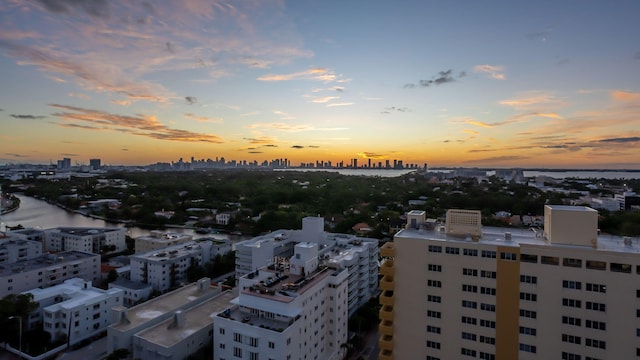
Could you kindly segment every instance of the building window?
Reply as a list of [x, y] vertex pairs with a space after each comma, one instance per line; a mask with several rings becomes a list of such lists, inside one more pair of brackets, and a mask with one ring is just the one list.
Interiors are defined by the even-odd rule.
[[582, 319], [568, 316], [563, 316], [562, 319], [562, 323], [565, 324], [576, 326], [581, 326], [581, 320]]
[[433, 280], [429, 279], [427, 284], [429, 287], [433, 287], [440, 288], [442, 287], [442, 285], [441, 281], [437, 280]]
[[219, 328], [219, 333], [223, 335], [225, 334], [225, 329], [223, 328]]
[[496, 252], [494, 251], [486, 250], [482, 250], [481, 253], [481, 257], [486, 258], [496, 258]]
[[476, 285], [472, 285], [464, 284], [462, 286], [462, 291], [467, 292], [471, 292], [476, 293], [478, 292], [478, 288]]
[[461, 355], [466, 356], [472, 357], [476, 357], [476, 350], [469, 349], [465, 348], [461, 348]]
[[562, 360], [581, 360], [581, 355], [571, 353], [563, 352], [562, 353]]
[[516, 253], [508, 252], [501, 252], [500, 255], [501, 260], [517, 261], [517, 255]]
[[536, 336], [536, 332], [537, 332], [535, 328], [532, 328], [521, 326], [519, 328], [520, 335], [521, 334], [533, 336]]
[[234, 357], [242, 358], [242, 349], [238, 347], [234, 347]]
[[537, 314], [536, 311], [526, 310], [521, 308], [519, 312], [521, 317], [525, 317], [535, 319], [537, 318]]
[[495, 345], [495, 339], [494, 337], [484, 336], [481, 335], [479, 339], [480, 341], [480, 342], [492, 345]]
[[442, 266], [441, 265], [429, 264], [428, 267], [428, 271], [439, 272], [443, 271], [442, 270]]
[[463, 249], [463, 255], [468, 256], [478, 256], [478, 251], [475, 249], [465, 249], [467, 248]]
[[486, 311], [495, 312], [495, 305], [493, 304], [481, 303], [480, 309]]
[[568, 334], [562, 334], [562, 341], [564, 342], [576, 344], [580, 345], [581, 343], [581, 337]]
[[476, 309], [477, 307], [477, 302], [474, 301], [462, 300], [462, 307], [471, 308]]
[[586, 308], [587, 310], [591, 310], [605, 312], [606, 310], [606, 304], [594, 302], [587, 301], [586, 304]]
[[496, 322], [494, 321], [482, 319], [480, 321], [480, 326], [490, 328], [495, 328], [496, 326]]
[[466, 316], [462, 316], [461, 321], [461, 322], [465, 324], [476, 325], [477, 323], [477, 319], [475, 318], [470, 317]]
[[563, 280], [563, 288], [572, 289], [581, 290], [581, 287], [582, 283], [577, 281], [575, 281]]
[[225, 343], [219, 343], [219, 348], [221, 349], [225, 349]]
[[563, 306], [578, 308], [581, 308], [581, 300], [564, 298], [562, 300]]
[[428, 302], [441, 303], [441, 298], [440, 296], [432, 295], [428, 295], [427, 300]]
[[436, 318], [440, 319], [441, 317], [441, 312], [437, 311], [429, 310], [427, 312], [427, 317]]
[[530, 293], [524, 292], [520, 292], [520, 300], [536, 302], [537, 300], [537, 294]]
[[585, 327], [598, 330], [606, 331], [606, 324], [605, 322], [590, 320], [586, 320], [585, 323]]
[[447, 254], [453, 254], [458, 255], [459, 253], [459, 248], [451, 247], [446, 247], [445, 250]]
[[486, 278], [496, 279], [497, 274], [496, 271], [481, 270], [481, 277]]
[[463, 268], [463, 275], [468, 276], [477, 276], [478, 274], [478, 270], [476, 269]]
[[464, 332], [462, 332], [461, 337], [462, 335], [462, 339], [473, 341], [476, 341], [477, 336], [476, 335], [476, 334]]
[[242, 343], [242, 334], [238, 333], [234, 333], [234, 341], [237, 342]]
[[613, 273], [614, 272], [631, 273], [631, 265], [628, 264], [612, 263], [610, 265], [610, 269]]
[[520, 343], [519, 346], [519, 350], [524, 352], [535, 353], [537, 352], [536, 346], [527, 344]]
[[557, 257], [545, 256], [541, 256], [541, 262], [542, 264], [553, 265], [559, 265], [559, 258]]
[[581, 268], [582, 266], [582, 261], [581, 259], [569, 258], [563, 258], [563, 266], [570, 267]]
[[485, 287], [481, 287], [481, 294], [491, 295], [495, 296], [496, 294], [496, 290], [495, 288]]
[[441, 346], [439, 342], [432, 341], [428, 340], [426, 343], [426, 346], [429, 348], [440, 349], [440, 345]]
[[441, 253], [442, 251], [442, 247], [440, 246], [433, 245], [429, 245], [428, 247], [428, 251], [430, 252], [437, 253]]
[[426, 358], [426, 360], [440, 360], [440, 358], [433, 356], [427, 355]]
[[602, 270], [606, 270], [606, 262], [601, 261], [587, 260], [586, 263], [586, 267], [587, 269]]
[[483, 360], [495, 360], [495, 354], [490, 353], [480, 352], [479, 354], [479, 358]]
[[439, 327], [428, 325], [427, 328], [427, 332], [430, 333], [440, 334], [441, 332], [441, 328]]
[[523, 254], [520, 254], [520, 261], [522, 262], [533, 263], [537, 263], [538, 261], [538, 257], [537, 255], [525, 254], [521, 253]]
[[606, 286], [602, 284], [590, 283], [586, 283], [586, 290], [589, 291], [595, 292], [606, 293]]

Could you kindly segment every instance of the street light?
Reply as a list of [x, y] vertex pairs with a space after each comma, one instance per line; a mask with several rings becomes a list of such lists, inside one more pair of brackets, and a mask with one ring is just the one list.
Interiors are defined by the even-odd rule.
[[19, 358], [22, 359], [22, 320], [20, 316], [11, 316], [7, 319], [11, 320], [14, 319], [18, 319], [19, 321]]

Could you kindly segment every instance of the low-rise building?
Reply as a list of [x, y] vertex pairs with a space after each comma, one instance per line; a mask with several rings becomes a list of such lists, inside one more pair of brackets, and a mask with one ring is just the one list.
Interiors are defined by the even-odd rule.
[[28, 328], [33, 328], [41, 323], [44, 331], [50, 334], [52, 342], [67, 338], [68, 345], [73, 345], [104, 332], [112, 319], [111, 308], [122, 305], [122, 291], [118, 289], [101, 290], [92, 286], [92, 282], [77, 278], [65, 280], [62, 284], [44, 289], [35, 289], [23, 292], [33, 294], [33, 300], [39, 304], [38, 308], [29, 318]]
[[202, 266], [207, 262], [213, 260], [220, 250], [225, 251], [230, 249], [230, 243], [226, 246], [220, 246], [221, 241], [216, 241], [217, 245], [211, 240], [200, 240], [196, 242], [191, 242], [141, 254], [137, 254], [130, 257], [130, 280], [143, 283], [150, 284], [156, 292], [164, 292], [177, 287], [183, 284], [187, 281], [187, 270], [192, 266]]
[[193, 237], [192, 235], [177, 233], [163, 232], [158, 230], [154, 230], [147, 236], [135, 237], [135, 253], [138, 254], [143, 253], [181, 244], [192, 241]]
[[45, 254], [32, 259], [21, 261], [14, 263], [0, 265], [0, 298], [10, 294], [19, 293], [37, 288], [45, 288], [60, 284], [66, 280], [72, 278], [79, 277], [87, 281], [98, 282], [100, 275], [100, 256], [96, 254], [76, 251], [69, 251], [53, 254]]
[[89, 252], [97, 254], [109, 253], [122, 251], [126, 249], [126, 228], [94, 228], [72, 227], [59, 227], [45, 230], [45, 251], [51, 252], [70, 251], [78, 251]]
[[6, 237], [0, 237], [0, 264], [14, 263], [20, 261], [31, 259], [42, 255], [42, 242], [25, 239], [21, 236], [9, 232]]
[[[152, 359], [156, 358], [171, 359], [181, 359], [187, 357], [191, 352], [177, 353], [176, 349], [184, 350], [183, 344], [189, 343], [189, 349], [195, 352], [198, 348], [200, 341], [198, 336], [197, 346], [188, 340], [189, 336], [203, 327], [211, 329], [216, 311], [228, 307], [233, 296], [230, 291], [222, 292], [219, 287], [211, 287], [209, 278], [204, 278], [196, 282], [177, 289], [130, 308], [119, 307], [114, 309], [112, 324], [108, 328], [108, 352], [111, 353], [119, 349], [128, 349], [135, 358]], [[170, 327], [166, 321], [171, 321], [176, 316], [180, 323]], [[200, 313], [200, 304], [210, 311], [206, 316]], [[156, 328], [157, 333], [152, 333], [151, 329], [161, 324], [166, 324], [163, 331], [161, 326]], [[163, 345], [161, 352], [150, 344], [156, 344]], [[203, 325], [202, 320], [208, 322]]]
[[152, 294], [153, 289], [151, 285], [139, 282], [135, 282], [127, 279], [123, 277], [119, 277], [108, 285], [110, 289], [113, 288], [121, 289], [123, 292], [123, 300], [122, 305], [126, 307], [130, 307], [145, 301], [149, 299]]

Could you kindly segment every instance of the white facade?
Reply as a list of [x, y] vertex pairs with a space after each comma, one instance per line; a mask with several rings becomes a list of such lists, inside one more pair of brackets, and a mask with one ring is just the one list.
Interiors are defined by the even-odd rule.
[[112, 318], [111, 309], [122, 304], [122, 291], [118, 289], [104, 290], [92, 287], [92, 283], [79, 278], [67, 279], [63, 284], [44, 289], [35, 289], [25, 292], [33, 294], [35, 302], [39, 302], [39, 307], [35, 312], [36, 317], [31, 315], [29, 325], [42, 322], [44, 331], [51, 335], [51, 341], [68, 338], [68, 344], [73, 345], [83, 340], [99, 334], [106, 330]]
[[[141, 254], [134, 255], [130, 257], [130, 280], [143, 283], [150, 284], [155, 291], [164, 292], [177, 287], [183, 284], [187, 281], [187, 269], [192, 266], [202, 266], [207, 262], [213, 260], [220, 251], [230, 250], [230, 244], [222, 241], [218, 241], [214, 244], [212, 240], [201, 240], [196, 242], [192, 242], [166, 248], [159, 250]], [[221, 246], [223, 243], [228, 245]]]
[[59, 228], [49, 229], [45, 230], [45, 250], [50, 252], [71, 251], [80, 251], [98, 254], [106, 253], [119, 252], [126, 249], [126, 228], [77, 228], [61, 227]]
[[221, 213], [215, 215], [217, 225], [228, 225], [230, 221], [231, 217], [232, 216], [228, 213]]
[[42, 243], [38, 241], [27, 240], [18, 235], [14, 235], [10, 232], [7, 237], [0, 237], [0, 264], [6, 264], [31, 259], [42, 255]]
[[332, 262], [333, 266], [347, 269], [349, 273], [349, 314], [351, 315], [371, 298], [377, 295], [378, 287], [378, 241], [374, 239], [362, 238], [351, 235], [328, 233], [324, 231], [324, 219], [320, 217], [304, 217], [302, 221], [302, 230], [280, 230], [248, 240], [243, 241], [236, 244], [236, 278], [238, 279], [256, 270], [281, 261], [289, 261], [293, 254], [294, 246], [299, 243], [306, 242], [318, 244], [319, 255], [323, 260]]
[[46, 254], [35, 258], [14, 263], [0, 266], [0, 297], [15, 293], [19, 293], [37, 288], [45, 288], [60, 284], [67, 279], [78, 277], [88, 281], [97, 282], [100, 278], [100, 255], [74, 251], [69, 251], [55, 254]]
[[193, 237], [187, 234], [174, 233], [170, 233], [154, 230], [147, 236], [142, 236], [135, 238], [135, 253], [138, 254], [143, 253], [181, 244], [192, 241]]
[[326, 263], [319, 255], [317, 243], [300, 243], [295, 246], [295, 252], [289, 263], [285, 262], [255, 271], [239, 279], [239, 296], [234, 301], [234, 305], [218, 315], [214, 323], [214, 359], [231, 359], [235, 358], [254, 359], [342, 359], [344, 349], [340, 346], [347, 342], [348, 296], [348, 270], [335, 268], [334, 264]]
[[122, 305], [126, 307], [130, 307], [145, 301], [149, 299], [152, 293], [153, 289], [151, 285], [132, 281], [125, 278], [118, 277], [115, 281], [108, 284], [109, 288], [115, 288], [119, 289], [123, 291], [123, 298]]
[[636, 358], [640, 345], [638, 312], [640, 299], [640, 240], [597, 234], [597, 212], [585, 207], [545, 206], [545, 230], [528, 230], [483, 227], [479, 239], [449, 235], [443, 231], [409, 227], [395, 235], [394, 241], [383, 245], [380, 253], [386, 259], [381, 267], [381, 293], [379, 360], [416, 358], [433, 360], [462, 358], [499, 359], [623, 359]]

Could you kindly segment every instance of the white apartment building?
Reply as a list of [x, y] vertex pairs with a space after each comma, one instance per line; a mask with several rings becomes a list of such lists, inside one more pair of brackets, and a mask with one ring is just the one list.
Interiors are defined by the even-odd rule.
[[299, 243], [306, 242], [318, 244], [319, 255], [323, 260], [332, 262], [335, 267], [348, 269], [349, 314], [350, 316], [361, 306], [378, 293], [378, 263], [379, 251], [377, 239], [362, 238], [346, 234], [332, 234], [324, 231], [324, 219], [320, 217], [304, 217], [302, 221], [302, 230], [280, 230], [248, 240], [243, 241], [236, 244], [236, 278], [238, 279], [258, 269], [283, 261], [287, 261], [292, 257], [294, 246]]
[[116, 280], [108, 284], [109, 289], [114, 288], [119, 289], [123, 291], [123, 300], [122, 305], [126, 307], [130, 307], [147, 300], [151, 297], [152, 291], [153, 289], [151, 285], [139, 282], [135, 282], [123, 277], [118, 277]]
[[61, 284], [44, 289], [32, 289], [23, 293], [30, 293], [34, 296], [33, 301], [38, 302], [39, 307], [29, 318], [28, 327], [32, 328], [42, 322], [44, 331], [50, 334], [52, 342], [66, 338], [69, 345], [73, 345], [83, 340], [104, 332], [112, 319], [111, 308], [122, 304], [122, 291], [118, 289], [104, 290], [92, 287], [91, 281], [87, 281], [79, 278], [67, 279]]
[[59, 227], [45, 230], [45, 251], [51, 252], [70, 251], [79, 251], [99, 254], [115, 252], [119, 252], [126, 249], [126, 228], [89, 228], [67, 227]]
[[133, 354], [133, 358], [148, 359], [183, 359], [200, 348], [202, 329], [206, 329], [207, 336], [212, 336], [213, 323], [216, 313], [229, 306], [229, 301], [234, 297], [230, 291], [221, 292], [220, 288], [210, 286], [210, 278], [203, 278], [198, 281], [172, 291], [130, 308], [119, 307], [114, 309], [112, 324], [108, 328], [108, 352], [111, 353], [118, 349], [127, 349]]
[[63, 283], [67, 279], [78, 277], [88, 281], [97, 282], [100, 278], [100, 256], [96, 254], [74, 251], [69, 251], [55, 254], [45, 254], [35, 258], [14, 263], [0, 265], [0, 298], [10, 294], [19, 293], [37, 288], [46, 288]]
[[164, 232], [158, 230], [154, 230], [147, 236], [142, 236], [134, 238], [135, 244], [135, 253], [138, 254], [144, 253], [189, 242], [193, 240], [193, 236], [192, 235], [176, 233]]
[[447, 214], [447, 223], [428, 228], [424, 211], [410, 211], [407, 227], [381, 248], [380, 254], [386, 258], [381, 267], [380, 324], [379, 359], [539, 359], [628, 359], [640, 356], [640, 280], [640, 240], [598, 234], [597, 211], [586, 207], [546, 205], [544, 211], [544, 230], [483, 227], [479, 224], [480, 212], [451, 210]]
[[281, 359], [286, 360], [309, 359], [342, 359], [344, 349], [341, 345], [347, 343], [348, 297], [348, 271], [324, 260], [320, 255], [318, 243], [301, 242], [295, 245], [293, 258], [252, 272], [239, 279], [239, 296], [233, 300], [234, 305], [219, 314], [214, 321], [213, 358], [218, 360], [239, 358], [248, 359]]
[[220, 250], [224, 252], [222, 254], [232, 250], [229, 242], [218, 241], [215, 243], [210, 240], [198, 240], [200, 241], [187, 243], [170, 247], [155, 251], [134, 255], [130, 257], [130, 280], [143, 283], [150, 284], [155, 291], [164, 292], [177, 287], [183, 284], [187, 281], [187, 269], [192, 266], [202, 266], [207, 262], [213, 260]]
[[3, 237], [0, 234], [0, 264], [14, 263], [20, 261], [31, 259], [42, 255], [42, 243], [38, 241], [28, 240], [19, 235], [15, 235], [9, 232], [8, 235]]

